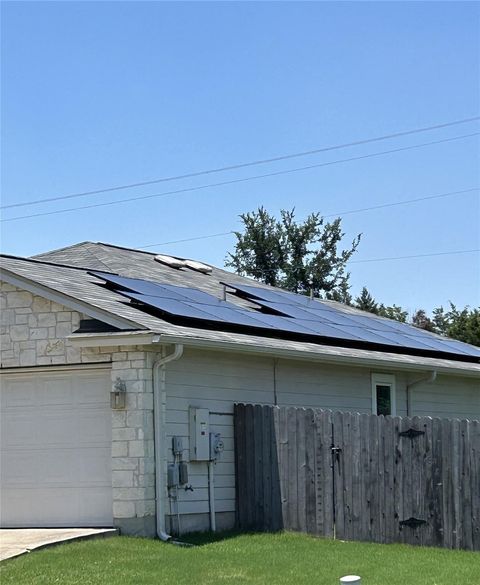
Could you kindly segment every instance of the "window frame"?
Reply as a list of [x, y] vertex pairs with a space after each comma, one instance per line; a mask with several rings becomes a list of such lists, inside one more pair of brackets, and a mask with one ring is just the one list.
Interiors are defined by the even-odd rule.
[[391, 412], [389, 416], [396, 416], [396, 386], [395, 375], [391, 374], [377, 373], [372, 373], [371, 376], [372, 398], [372, 414], [378, 415], [377, 410], [377, 386], [390, 386], [390, 392]]

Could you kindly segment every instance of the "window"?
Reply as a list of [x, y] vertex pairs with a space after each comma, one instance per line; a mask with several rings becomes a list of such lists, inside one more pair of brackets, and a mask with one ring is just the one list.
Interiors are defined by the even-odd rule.
[[395, 416], [396, 414], [395, 377], [393, 375], [383, 374], [372, 374], [372, 410], [373, 414], [382, 415], [390, 415]]

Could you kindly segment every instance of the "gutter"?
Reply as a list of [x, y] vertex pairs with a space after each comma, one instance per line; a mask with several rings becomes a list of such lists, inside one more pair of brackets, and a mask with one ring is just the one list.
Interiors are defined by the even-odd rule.
[[[232, 341], [213, 340], [191, 337], [160, 334], [158, 343], [167, 344], [180, 344], [201, 349], [210, 349], [220, 351], [232, 351], [240, 353], [262, 355], [279, 358], [287, 358], [305, 361], [321, 361], [325, 363], [340, 364], [378, 368], [394, 368], [398, 370], [423, 372], [434, 370], [445, 375], [460, 375], [468, 377], [480, 378], [480, 364], [433, 358], [420, 358], [423, 362], [409, 361], [418, 357], [399, 354], [389, 354], [364, 350], [351, 350], [344, 348], [332, 346], [317, 346], [314, 351], [307, 349], [296, 350], [272, 345], [257, 345], [253, 342], [249, 343], [244, 343]], [[381, 358], [381, 355], [389, 356]]]
[[427, 376], [419, 379], [407, 385], [406, 390], [407, 415], [408, 417], [412, 416], [412, 389], [418, 385], [422, 383], [432, 383], [436, 380], [437, 376], [437, 372], [438, 371], [434, 370]]
[[100, 333], [74, 333], [67, 337], [68, 341], [75, 347], [108, 347], [120, 345], [148, 345], [159, 342], [160, 336], [153, 332], [142, 330], [137, 330], [133, 331], [127, 331]]
[[166, 389], [165, 390], [166, 374], [166, 364], [182, 358], [184, 346], [177, 342], [172, 353], [161, 358], [156, 361], [153, 366], [154, 424], [155, 477], [156, 501], [156, 526], [157, 536], [163, 541], [169, 541], [172, 537], [166, 532], [165, 525], [164, 494], [164, 489], [165, 479], [164, 475], [165, 461], [165, 412], [164, 408]]

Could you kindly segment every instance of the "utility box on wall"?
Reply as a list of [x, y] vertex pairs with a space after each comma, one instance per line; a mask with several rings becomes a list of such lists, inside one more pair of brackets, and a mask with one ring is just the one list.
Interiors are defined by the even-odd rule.
[[209, 409], [190, 407], [189, 411], [190, 435], [190, 461], [208, 461], [210, 458], [210, 443], [209, 420]]

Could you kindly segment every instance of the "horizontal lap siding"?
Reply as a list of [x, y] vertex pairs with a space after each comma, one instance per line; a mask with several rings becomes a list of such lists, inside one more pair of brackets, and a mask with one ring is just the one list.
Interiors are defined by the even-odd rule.
[[450, 417], [480, 420], [480, 382], [476, 379], [461, 379], [444, 376], [439, 375], [435, 382], [428, 384], [422, 384], [413, 389], [412, 398], [412, 406], [414, 414], [420, 416], [429, 416], [443, 418]]
[[[203, 352], [186, 350], [182, 359], [169, 365], [167, 369], [167, 401], [166, 424], [168, 455], [168, 461], [172, 462], [171, 437], [175, 435], [183, 437], [185, 450], [184, 459], [189, 460], [189, 414], [188, 410], [190, 406], [210, 409], [210, 431], [222, 433], [225, 449], [215, 467], [215, 506], [217, 512], [231, 512], [235, 510], [234, 442], [233, 431], [233, 406], [235, 402], [273, 403], [273, 383], [272, 360], [267, 358], [254, 358], [236, 357], [226, 353]], [[189, 466], [189, 480], [195, 491], [180, 492], [179, 505], [179, 514], [208, 513], [208, 470], [206, 462], [192, 462]]]
[[[371, 413], [371, 372], [369, 368], [338, 366], [280, 359], [276, 360], [275, 375], [273, 358], [251, 356], [229, 353], [186, 349], [182, 359], [168, 364], [166, 376], [167, 400], [166, 425], [168, 461], [172, 462], [171, 437], [175, 435], [183, 437], [185, 450], [184, 459], [189, 461], [189, 406], [208, 408], [210, 412], [210, 424], [212, 432], [221, 432], [225, 445], [225, 450], [215, 468], [215, 494], [217, 511], [235, 511], [235, 485], [233, 415], [234, 403], [271, 404], [275, 403], [274, 380], [278, 405], [328, 409], [355, 412]], [[208, 497], [207, 464], [194, 462], [189, 465], [189, 479], [195, 491], [180, 491], [180, 514], [208, 512]], [[386, 370], [396, 376], [397, 414], [403, 417], [406, 413], [406, 383], [418, 378], [414, 374], [411, 380], [407, 374]], [[457, 404], [468, 401], [473, 385], [454, 378], [445, 378], [453, 386], [458, 387], [462, 397]], [[420, 415], [433, 413], [443, 405], [436, 398], [424, 405], [425, 411], [414, 413]], [[414, 391], [420, 396], [421, 387]]]
[[[168, 364], [166, 382], [167, 394], [166, 431], [167, 436], [168, 462], [173, 461], [171, 437], [176, 435], [184, 438], [184, 459], [188, 461], [189, 416], [188, 411], [190, 406], [207, 408], [211, 411], [210, 420], [211, 431], [221, 433], [225, 444], [225, 450], [215, 468], [215, 495], [217, 511], [235, 511], [234, 441], [233, 430], [233, 407], [235, 402], [262, 404], [273, 404], [275, 400], [274, 387], [274, 362], [272, 358], [236, 355], [227, 353], [195, 350], [186, 350], [181, 360]], [[339, 368], [278, 359], [275, 374], [278, 403], [282, 405], [308, 406], [366, 412], [371, 412], [370, 371], [357, 368]], [[207, 463], [195, 462], [189, 465], [189, 479], [195, 491], [180, 492], [179, 512], [183, 514], [208, 512], [208, 494]]]

